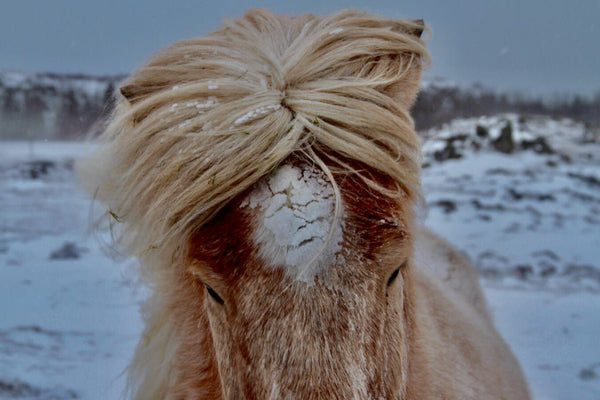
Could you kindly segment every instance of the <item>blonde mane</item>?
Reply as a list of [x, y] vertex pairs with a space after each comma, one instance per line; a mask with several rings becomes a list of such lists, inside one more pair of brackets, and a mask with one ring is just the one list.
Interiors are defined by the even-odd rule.
[[397, 189], [384, 188], [367, 176], [361, 176], [376, 191], [389, 195], [419, 196], [420, 149], [408, 111], [411, 95], [397, 91], [417, 91], [414, 75], [429, 58], [423, 42], [414, 32], [424, 29], [419, 23], [374, 17], [358, 11], [344, 11], [322, 18], [307, 14], [294, 18], [277, 16], [263, 10], [252, 10], [239, 19], [227, 21], [224, 27], [203, 37], [178, 42], [160, 52], [124, 82], [114, 116], [101, 138], [104, 146], [79, 168], [89, 191], [107, 205], [111, 218], [116, 219], [123, 230], [120, 239], [129, 252], [139, 256], [151, 251], [174, 251], [181, 241], [205, 223], [225, 204], [269, 173], [291, 154], [302, 153], [327, 170], [316, 154], [338, 155], [359, 162], [392, 177]]

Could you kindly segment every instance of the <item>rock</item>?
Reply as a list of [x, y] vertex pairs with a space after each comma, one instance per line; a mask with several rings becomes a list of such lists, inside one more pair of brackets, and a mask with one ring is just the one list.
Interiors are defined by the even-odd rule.
[[597, 374], [595, 373], [594, 369], [590, 368], [584, 368], [580, 370], [579, 374], [579, 378], [585, 381], [590, 380], [597, 378]]
[[513, 130], [512, 125], [510, 121], [506, 121], [505, 126], [501, 130], [499, 137], [492, 141], [492, 144], [495, 150], [503, 153], [510, 154], [515, 150], [515, 146], [513, 138]]
[[512, 199], [516, 200], [520, 200], [523, 199], [524, 195], [524, 194], [512, 188], [510, 188], [509, 190], [508, 188], [508, 193]]
[[56, 166], [53, 161], [43, 160], [34, 161], [25, 163], [23, 172], [27, 175], [32, 179], [37, 179], [43, 176], [48, 174], [50, 170], [55, 168]]
[[555, 152], [550, 145], [546, 141], [544, 137], [538, 137], [533, 140], [524, 140], [520, 143], [523, 150], [532, 150], [536, 153], [541, 154], [555, 154]]
[[591, 144], [600, 142], [600, 130], [598, 130], [594, 131], [588, 128], [584, 133], [582, 138], [581, 141], [582, 144]]
[[474, 140], [471, 142], [471, 146], [474, 150], [478, 151], [482, 148], [482, 144], [479, 142]]
[[12, 382], [0, 381], [0, 397], [5, 398], [20, 398], [29, 397], [34, 398], [40, 395], [41, 391], [24, 382], [16, 381]]
[[527, 264], [523, 264], [515, 266], [514, 271], [518, 278], [525, 280], [529, 278], [529, 276], [533, 274], [533, 268], [531, 265]]
[[568, 276], [576, 280], [584, 279], [586, 278], [595, 280], [600, 282], [600, 270], [596, 269], [593, 265], [585, 264], [568, 264], [565, 269], [563, 273], [564, 276]]
[[491, 175], [497, 175], [510, 176], [514, 176], [516, 173], [513, 171], [507, 169], [501, 168], [494, 168], [486, 170], [486, 174]]
[[565, 154], [561, 154], [560, 157], [561, 161], [567, 163], [567, 164], [571, 164], [572, 162], [571, 157]]
[[81, 257], [82, 253], [86, 251], [86, 249], [78, 246], [72, 242], [65, 242], [62, 247], [53, 251], [48, 258], [51, 260], [70, 260], [77, 259]]
[[592, 175], [586, 175], [578, 173], [568, 172], [568, 176], [572, 178], [577, 179], [591, 186], [596, 186], [600, 187], [600, 179]]
[[0, 398], [5, 399], [38, 399], [42, 400], [67, 399], [78, 399], [79, 395], [75, 391], [58, 386], [51, 388], [38, 388], [33, 386], [28, 383], [17, 380], [11, 382], [0, 380]]
[[510, 198], [517, 201], [526, 199], [527, 200], [533, 200], [541, 202], [548, 201], [554, 201], [556, 200], [553, 194], [549, 193], [524, 192], [520, 192], [515, 189], [511, 188], [507, 190], [508, 195], [509, 193]]
[[471, 203], [475, 209], [485, 211], [506, 211], [506, 207], [502, 204], [498, 203], [492, 204], [485, 204], [480, 201], [481, 200], [475, 199], [471, 199]]
[[541, 269], [539, 273], [541, 277], [547, 278], [548, 277], [556, 274], [557, 272], [557, 268], [551, 264], [547, 263], [543, 262], [545, 263], [540, 263], [541, 265]]
[[446, 200], [445, 199], [435, 202], [433, 205], [441, 207], [443, 211], [445, 214], [449, 214], [455, 211], [456, 211], [457, 207], [455, 202], [450, 200]]
[[476, 128], [476, 135], [481, 138], [486, 138], [489, 136], [489, 132], [487, 128], [481, 125], [477, 125]]
[[551, 250], [546, 249], [542, 250], [536, 251], [532, 253], [532, 256], [538, 258], [545, 258], [550, 259], [555, 261], [559, 261], [560, 257], [554, 252]]
[[457, 152], [455, 148], [452, 140], [448, 140], [443, 150], [439, 150], [434, 153], [434, 157], [436, 161], [443, 161], [451, 159], [459, 159], [463, 156]]

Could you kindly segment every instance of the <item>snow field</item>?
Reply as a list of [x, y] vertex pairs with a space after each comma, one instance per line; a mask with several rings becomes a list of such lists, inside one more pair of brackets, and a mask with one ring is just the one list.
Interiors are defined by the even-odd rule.
[[[485, 122], [491, 131], [496, 121], [461, 121], [459, 129], [446, 126], [443, 134], [434, 131], [425, 149], [424, 190], [429, 210], [426, 223], [471, 256], [480, 270], [486, 295], [499, 330], [520, 360], [535, 399], [600, 399], [600, 347], [596, 342], [600, 335], [600, 279], [598, 274], [600, 254], [600, 190], [593, 179], [599, 178], [600, 150], [597, 143], [583, 145], [578, 139], [584, 134], [578, 124], [539, 121], [540, 129], [515, 125], [521, 137], [535, 137], [551, 127], [557, 133], [551, 143], [557, 154], [539, 154], [522, 150], [509, 155], [485, 150], [459, 149], [463, 157], [440, 162], [433, 160], [433, 149], [445, 148], [439, 137], [474, 131], [474, 126]], [[125, 385], [123, 372], [142, 330], [138, 309], [147, 292], [138, 283], [134, 260], [112, 261], [99, 242], [110, 242], [108, 234], [89, 235], [91, 200], [81, 192], [72, 171], [72, 159], [88, 150], [80, 143], [0, 142], [0, 398], [33, 399], [118, 399]], [[558, 150], [569, 154], [570, 162], [559, 154]]]

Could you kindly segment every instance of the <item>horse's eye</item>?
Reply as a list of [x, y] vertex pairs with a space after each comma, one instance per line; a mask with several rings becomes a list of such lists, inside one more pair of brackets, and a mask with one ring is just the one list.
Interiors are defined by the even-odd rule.
[[399, 268], [396, 268], [391, 274], [389, 278], [388, 277], [387, 285], [388, 287], [394, 282], [397, 277], [399, 273]]
[[206, 284], [204, 284], [208, 293], [216, 302], [220, 304], [224, 304], [224, 300], [220, 297], [218, 293], [208, 285]]
[[399, 273], [400, 268], [403, 268], [406, 264], [406, 262], [404, 262], [401, 266], [395, 269], [390, 275], [387, 282], [387, 286], [389, 287], [396, 279]]

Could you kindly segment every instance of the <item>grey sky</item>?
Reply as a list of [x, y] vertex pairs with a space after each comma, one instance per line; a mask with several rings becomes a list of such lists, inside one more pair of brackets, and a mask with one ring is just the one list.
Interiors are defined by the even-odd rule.
[[427, 75], [444, 77], [462, 83], [481, 82], [488, 86], [510, 90], [518, 89], [533, 93], [574, 92], [592, 94], [600, 91], [600, 0], [437, 0], [389, 0], [374, 2], [351, 0], [307, 0], [299, 1], [265, 0], [167, 1], [149, 0], [139, 1], [115, 0], [2, 0], [0, 7], [0, 69], [33, 71], [76, 72], [95, 74], [126, 73], [144, 61], [151, 53], [175, 40], [203, 34], [218, 27], [223, 18], [239, 16], [245, 9], [262, 6], [280, 13], [295, 14], [308, 11], [320, 14], [336, 11], [341, 8], [356, 8], [396, 18], [423, 18], [434, 30], [429, 46], [433, 58], [433, 64]]

